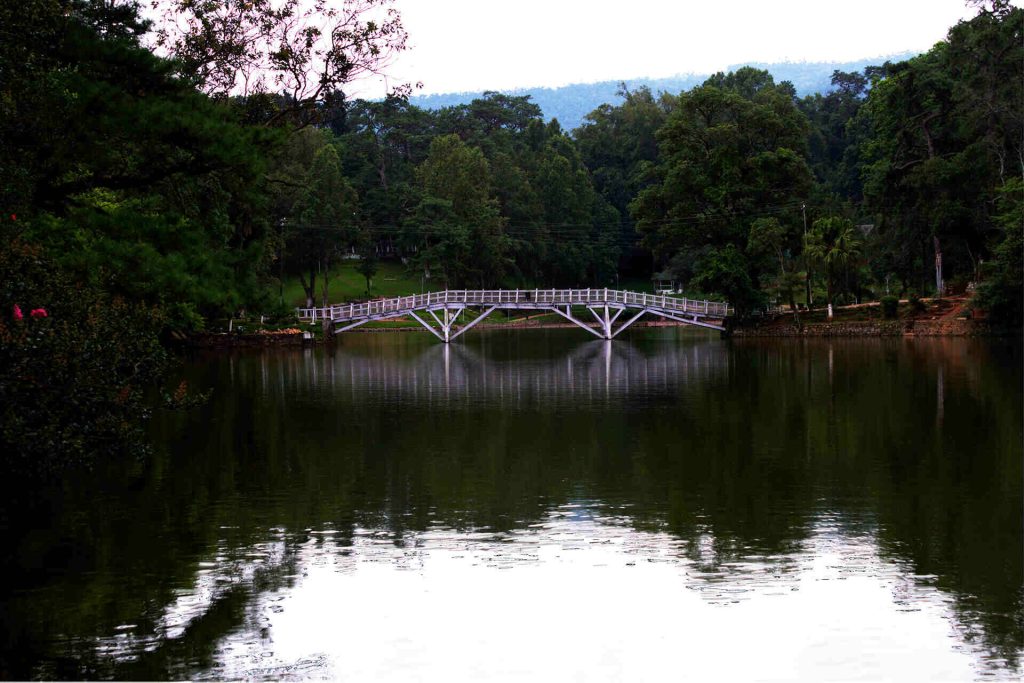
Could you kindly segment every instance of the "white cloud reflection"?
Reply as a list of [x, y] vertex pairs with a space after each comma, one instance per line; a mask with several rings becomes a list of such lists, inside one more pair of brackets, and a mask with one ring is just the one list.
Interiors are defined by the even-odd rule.
[[302, 575], [293, 587], [261, 594], [252, 610], [264, 627], [261, 638], [248, 629], [227, 638], [221, 647], [225, 661], [208, 674], [216, 678], [320, 678], [385, 681], [434, 680], [879, 680], [924, 681], [967, 680], [980, 676], [978, 655], [958, 637], [946, 596], [930, 585], [928, 577], [913, 577], [877, 554], [874, 537], [857, 537], [823, 519], [799, 552], [783, 561], [752, 558], [718, 568], [711, 575], [684, 552], [685, 543], [670, 535], [636, 530], [625, 524], [564, 508], [555, 509], [543, 525], [499, 536], [439, 528], [418, 535], [413, 542], [398, 546], [367, 531], [356, 536], [351, 546], [336, 545], [329, 534], [311, 540], [298, 556]]

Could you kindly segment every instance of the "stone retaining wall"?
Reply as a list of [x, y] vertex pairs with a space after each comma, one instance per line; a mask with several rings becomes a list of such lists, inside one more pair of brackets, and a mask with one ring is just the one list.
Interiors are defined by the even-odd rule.
[[184, 342], [186, 346], [197, 348], [236, 348], [301, 347], [304, 342], [303, 332], [284, 334], [249, 334], [227, 333], [198, 333], [190, 334]]
[[773, 324], [738, 327], [730, 331], [732, 336], [743, 337], [883, 337], [910, 336], [988, 336], [1002, 334], [1013, 334], [1009, 331], [995, 328], [983, 322], [971, 320], [952, 319], [948, 320], [891, 320], [819, 323], [805, 324], [802, 330], [790, 325]]

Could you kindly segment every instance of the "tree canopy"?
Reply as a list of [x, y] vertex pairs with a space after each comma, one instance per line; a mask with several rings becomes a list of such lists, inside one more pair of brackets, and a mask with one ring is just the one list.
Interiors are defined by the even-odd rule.
[[811, 174], [806, 161], [808, 121], [795, 105], [792, 88], [786, 84], [776, 85], [768, 73], [746, 67], [734, 73], [716, 75], [700, 87], [681, 95], [663, 127], [658, 131], [659, 163], [651, 168], [655, 182], [639, 193], [630, 207], [638, 230], [657, 259], [669, 263], [674, 276], [727, 298], [742, 309], [758, 303], [754, 281], [756, 274], [744, 255], [752, 220], [769, 215], [795, 230], [802, 202], [811, 187]]

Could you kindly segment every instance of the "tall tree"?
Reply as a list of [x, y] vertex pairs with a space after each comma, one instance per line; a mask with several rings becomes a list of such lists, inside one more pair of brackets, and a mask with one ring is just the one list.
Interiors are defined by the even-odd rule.
[[155, 44], [175, 59], [181, 73], [211, 95], [222, 98], [232, 95], [261, 98], [271, 94], [283, 96], [282, 105], [271, 121], [286, 120], [299, 127], [319, 120], [320, 102], [356, 78], [381, 75], [396, 55], [405, 49], [407, 36], [398, 11], [392, 7], [392, 0], [345, 0], [340, 4], [317, 0], [308, 3], [296, 0], [154, 0], [157, 17]]
[[573, 133], [582, 157], [592, 174], [595, 188], [608, 203], [617, 211], [621, 221], [617, 242], [623, 245], [621, 267], [632, 275], [649, 271], [651, 254], [640, 245], [634, 222], [628, 207], [637, 194], [653, 182], [654, 177], [650, 170], [658, 161], [659, 153], [656, 133], [664, 124], [676, 98], [664, 94], [658, 99], [646, 86], [631, 91], [622, 83], [617, 94], [624, 100], [618, 106], [602, 105], [586, 116], [584, 124]]
[[138, 17], [134, 5], [58, 0], [33, 0], [21, 8], [3, 5], [4, 38], [0, 67], [5, 83], [0, 102], [0, 198], [8, 208], [34, 220], [24, 221], [24, 237], [47, 248], [50, 254], [79, 277], [134, 300], [161, 303], [173, 310], [168, 323], [185, 327], [201, 322], [199, 315], [218, 315], [260, 298], [268, 225], [261, 185], [265, 154], [277, 143], [277, 133], [241, 125], [235, 112], [210, 100], [173, 74], [172, 65], [154, 56], [138, 44], [146, 26]]
[[[757, 218], [751, 225], [748, 238], [747, 253], [753, 259], [768, 259], [777, 264], [778, 270], [769, 280], [778, 291], [780, 298], [788, 302], [793, 312], [796, 325], [800, 324], [799, 314], [795, 298], [795, 292], [799, 287], [803, 278], [796, 268], [790, 247], [792, 237], [775, 217]], [[757, 268], [763, 273], [771, 273], [774, 268], [768, 267]]]
[[354, 190], [343, 175], [338, 155], [333, 146], [326, 145], [317, 152], [309, 175], [310, 181], [308, 188], [299, 198], [294, 208], [288, 230], [289, 237], [288, 251], [299, 267], [300, 280], [307, 296], [307, 306], [313, 306], [316, 295], [316, 279], [319, 271], [322, 285], [322, 306], [329, 304], [329, 284], [331, 263], [341, 250], [354, 246], [358, 238], [358, 199]]
[[500, 282], [506, 271], [508, 245], [497, 201], [492, 196], [488, 163], [481, 151], [464, 143], [455, 135], [445, 135], [433, 139], [427, 159], [417, 168], [417, 180], [423, 196], [414, 216], [406, 225], [408, 237], [418, 249], [418, 260], [426, 272], [439, 269], [448, 286], [492, 286]]
[[985, 266], [985, 279], [979, 290], [977, 303], [988, 312], [989, 316], [995, 321], [1019, 327], [1024, 320], [1024, 179], [1012, 178], [1001, 188], [995, 225], [1002, 229], [1002, 234], [993, 239], [992, 258]]
[[1024, 109], [1024, 85], [1020, 76], [1020, 65], [1024, 60], [1024, 10], [999, 0], [982, 7], [977, 17], [951, 28], [946, 42], [907, 62], [887, 65], [874, 71], [870, 95], [857, 118], [863, 118], [870, 132], [863, 147], [865, 196], [869, 208], [875, 213], [881, 236], [899, 256], [894, 264], [905, 279], [916, 275], [922, 292], [930, 289], [934, 247], [940, 247], [947, 280], [956, 273], [976, 279], [992, 238], [1000, 233], [994, 221], [995, 199], [1001, 186], [1024, 173]]
[[345, 151], [342, 161], [346, 176], [350, 178], [360, 197], [363, 212], [369, 225], [373, 226], [375, 239], [388, 247], [398, 238], [400, 226], [417, 205], [420, 199], [415, 176], [416, 167], [425, 160], [431, 139], [437, 133], [431, 114], [410, 104], [405, 97], [389, 96], [382, 101], [374, 102], [359, 100], [349, 103], [346, 111], [344, 128], [339, 129], [339, 140]]
[[862, 242], [861, 237], [853, 223], [848, 219], [836, 217], [827, 217], [815, 221], [810, 232], [804, 237], [804, 250], [809, 260], [823, 276], [825, 282], [828, 304], [834, 305], [837, 291], [849, 292], [849, 278], [851, 270], [862, 253]]
[[609, 284], [618, 261], [618, 215], [594, 190], [590, 176], [571, 140], [560, 134], [552, 137], [540, 155], [534, 182], [543, 206], [543, 229], [539, 232], [550, 244], [546, 274], [551, 283], [577, 287], [586, 284]]
[[808, 148], [810, 165], [823, 194], [859, 202], [862, 194], [857, 155], [862, 134], [862, 128], [853, 124], [856, 115], [866, 98], [869, 82], [867, 76], [859, 73], [849, 73], [836, 70], [831, 77], [832, 90], [824, 94], [817, 93], [805, 97], [797, 103], [807, 116], [811, 125]]
[[679, 95], [678, 105], [658, 134], [661, 158], [654, 170], [656, 183], [642, 191], [630, 206], [638, 229], [659, 264], [671, 264], [677, 278], [696, 287], [717, 283], [715, 293], [728, 297], [740, 313], [750, 309], [760, 298], [753, 284], [758, 278], [745, 254], [751, 220], [769, 213], [785, 225], [798, 225], [801, 203], [810, 189], [811, 175], [805, 159], [808, 122], [795, 105], [792, 87], [786, 83], [775, 85], [768, 73], [746, 68], [729, 75], [717, 74], [698, 89]]

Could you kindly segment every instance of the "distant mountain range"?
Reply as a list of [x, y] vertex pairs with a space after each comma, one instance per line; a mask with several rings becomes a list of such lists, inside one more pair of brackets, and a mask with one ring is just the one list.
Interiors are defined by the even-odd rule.
[[[540, 87], [500, 91], [515, 96], [529, 95], [533, 101], [541, 107], [546, 120], [557, 119], [565, 130], [573, 130], [581, 125], [585, 116], [603, 103], [616, 104], [619, 99], [615, 94], [623, 81], [631, 91], [647, 85], [654, 93], [663, 92], [679, 93], [699, 85], [711, 74], [683, 74], [664, 78], [642, 78], [604, 81], [595, 83], [573, 84], [555, 88]], [[770, 71], [776, 82], [791, 81], [799, 96], [827, 92], [831, 87], [830, 79], [833, 71], [861, 71], [868, 65], [879, 65], [887, 61], [902, 61], [918, 53], [906, 52], [898, 54], [846, 62], [819, 62], [747, 63], [728, 66], [727, 71], [733, 71], [744, 66], [750, 66]], [[412, 96], [410, 103], [425, 109], [438, 109], [467, 103], [483, 95], [483, 91]]]

